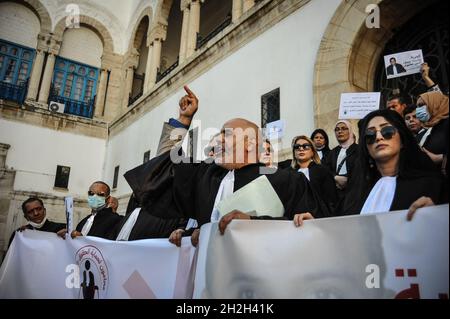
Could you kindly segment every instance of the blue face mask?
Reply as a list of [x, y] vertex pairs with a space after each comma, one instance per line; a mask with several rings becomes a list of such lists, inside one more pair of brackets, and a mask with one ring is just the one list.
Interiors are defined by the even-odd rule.
[[427, 105], [422, 105], [424, 106], [417, 107], [416, 110], [416, 116], [418, 120], [424, 123], [429, 121], [431, 117], [427, 109]]
[[96, 195], [92, 195], [94, 196], [88, 196], [88, 204], [92, 209], [96, 210], [102, 207], [103, 206], [105, 206], [105, 197], [100, 196]]

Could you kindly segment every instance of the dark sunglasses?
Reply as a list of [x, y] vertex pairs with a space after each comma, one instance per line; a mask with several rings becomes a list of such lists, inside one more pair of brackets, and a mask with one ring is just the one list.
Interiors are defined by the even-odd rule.
[[[381, 134], [385, 140], [389, 140], [397, 133], [397, 129], [393, 126], [386, 126], [379, 130]], [[378, 130], [367, 130], [365, 134], [365, 140], [367, 145], [370, 145], [375, 143]]]
[[296, 150], [301, 149], [305, 150], [309, 150], [312, 149], [312, 145], [310, 144], [294, 144], [293, 149]]

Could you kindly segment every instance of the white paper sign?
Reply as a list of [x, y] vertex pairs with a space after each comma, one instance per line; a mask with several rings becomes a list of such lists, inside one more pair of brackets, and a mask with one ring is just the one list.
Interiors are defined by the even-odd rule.
[[365, 92], [363, 93], [342, 93], [341, 96], [339, 114], [339, 119], [361, 119], [371, 112], [379, 109], [380, 104], [381, 92]]
[[275, 217], [282, 217], [284, 214], [284, 208], [282, 203], [266, 176], [263, 175], [243, 187], [219, 203], [217, 207], [221, 217], [234, 210], [239, 210], [243, 212], [253, 212], [257, 216], [263, 216], [265, 215]]
[[269, 140], [275, 139], [282, 138], [284, 134], [285, 128], [285, 121], [283, 120], [280, 120], [272, 122], [266, 124], [266, 130], [265, 135]]
[[386, 74], [388, 79], [400, 77], [417, 73], [420, 73], [421, 66], [424, 62], [422, 50], [413, 50], [411, 51], [402, 52], [384, 56], [385, 66], [386, 70]]
[[73, 197], [65, 197], [65, 202], [66, 220], [66, 226], [68, 233], [71, 233], [73, 229]]

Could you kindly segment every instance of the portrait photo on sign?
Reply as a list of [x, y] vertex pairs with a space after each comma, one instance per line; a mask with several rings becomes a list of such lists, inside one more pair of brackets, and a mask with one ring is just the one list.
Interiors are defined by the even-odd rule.
[[387, 79], [397, 78], [400, 77], [417, 73], [420, 73], [421, 66], [424, 62], [422, 50], [414, 50], [410, 51], [402, 52], [384, 56], [385, 67]]

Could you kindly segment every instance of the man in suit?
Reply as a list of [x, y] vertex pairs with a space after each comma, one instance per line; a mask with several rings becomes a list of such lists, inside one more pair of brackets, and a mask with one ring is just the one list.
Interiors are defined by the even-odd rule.
[[[90, 186], [88, 193], [88, 204], [91, 209], [91, 214], [81, 220], [71, 234], [71, 238], [75, 238], [81, 236], [93, 236], [108, 239], [113, 239], [115, 228], [121, 221], [122, 217], [116, 213], [114, 213], [112, 208], [108, 206], [110, 195], [110, 187], [105, 182], [97, 181]], [[67, 230], [65, 229], [57, 233], [60, 237], [65, 238]]]
[[390, 59], [390, 64], [387, 68], [387, 75], [397, 75], [397, 74], [406, 72], [406, 70], [402, 65], [397, 63], [396, 60], [397, 59], [393, 57], [391, 58]]

